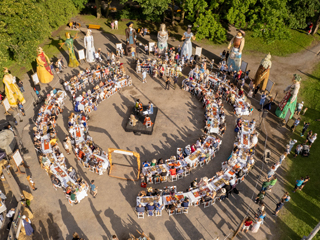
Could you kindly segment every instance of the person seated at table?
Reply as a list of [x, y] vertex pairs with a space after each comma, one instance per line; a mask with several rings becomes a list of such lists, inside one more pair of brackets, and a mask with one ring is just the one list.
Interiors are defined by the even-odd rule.
[[225, 124], [221, 124], [219, 127], [219, 134], [222, 138], [225, 132], [226, 128]]
[[204, 153], [202, 153], [199, 159], [199, 162], [201, 162], [205, 161], [206, 157], [206, 154]]
[[242, 168], [238, 168], [236, 171], [236, 175], [238, 179], [243, 178], [241, 177], [245, 174], [242, 169]]
[[218, 148], [221, 142], [220, 138], [218, 136], [213, 142], [213, 146], [215, 149]]
[[177, 204], [175, 202], [171, 202], [173, 203], [167, 205], [166, 208], [171, 211], [175, 211], [176, 207]]
[[191, 146], [191, 153], [195, 152], [196, 151], [196, 147], [193, 143]]
[[139, 213], [144, 213], [145, 212], [145, 208], [140, 204], [136, 207], [136, 211]]
[[160, 203], [155, 203], [155, 208], [156, 212], [155, 210], [156, 215], [160, 215], [161, 212], [163, 208], [164, 204], [160, 205]]
[[156, 166], [157, 161], [155, 160], [157, 159], [153, 159], [151, 162], [150, 166], [153, 167], [151, 166]]
[[139, 112], [143, 111], [143, 106], [141, 102], [140, 103], [140, 99], [137, 99], [136, 103], [135, 104], [135, 108], [137, 112]]
[[181, 202], [181, 207], [186, 208], [190, 207], [189, 206], [189, 199], [187, 198], [186, 197], [182, 203]]
[[147, 126], [145, 125], [150, 124], [151, 127], [153, 124], [150, 117], [148, 116], [150, 115], [146, 115], [144, 119], [143, 125]]
[[160, 173], [162, 181], [165, 181], [167, 176], [167, 171], [164, 169], [162, 169], [161, 173]]
[[162, 158], [158, 159], [158, 165], [164, 164], [164, 162]]
[[177, 170], [177, 174], [183, 174], [183, 172], [184, 172], [182, 168], [178, 168]]
[[148, 203], [146, 206], [147, 210], [149, 215], [153, 215], [152, 211], [155, 209], [154, 202], [150, 202], [152, 203]]
[[71, 179], [72, 178], [75, 182], [77, 179], [76, 172], [74, 168], [70, 167], [67, 171], [67, 172]]
[[155, 181], [159, 181], [160, 180], [160, 176], [159, 173], [155, 173], [153, 176], [153, 180]]
[[171, 189], [168, 188], [164, 189], [163, 194], [163, 196], [170, 195], [171, 195], [170, 190]]
[[236, 178], [235, 177], [231, 177], [229, 181], [229, 183], [232, 187], [233, 188], [236, 186], [237, 182]]
[[211, 197], [209, 192], [207, 192], [205, 197], [202, 197], [202, 202], [205, 203], [203, 202], [208, 202], [214, 199]]
[[176, 170], [174, 166], [173, 165], [169, 171], [171, 176], [175, 176], [176, 174]]
[[53, 174], [51, 180], [55, 187], [57, 187], [61, 188], [61, 181], [54, 175]]
[[191, 153], [191, 152], [190, 148], [187, 148], [187, 146], [184, 150], [184, 154], [185, 156], [189, 156]]
[[229, 195], [229, 193], [230, 195], [233, 189], [231, 185], [230, 186], [229, 181], [226, 181], [225, 184], [226, 185], [222, 187], [225, 188], [226, 192], [226, 196], [228, 199]]
[[158, 189], [154, 189], [153, 196], [157, 196], [160, 197], [161, 193], [162, 192]]
[[226, 189], [224, 188], [220, 188], [222, 189], [219, 189], [216, 195], [216, 196], [219, 200], [220, 201], [224, 200], [227, 196], [226, 195]]
[[195, 178], [191, 183], [191, 185], [190, 183], [191, 188], [196, 189], [198, 186], [197, 178]]
[[150, 165], [150, 163], [146, 161], [143, 163], [143, 167], [149, 167]]
[[71, 201], [72, 201], [76, 204], [78, 204], [78, 201], [74, 190], [72, 191], [71, 192], [70, 197]]
[[147, 190], [147, 196], [153, 196], [154, 191], [152, 187], [149, 187]]
[[180, 154], [179, 154], [177, 159], [179, 160], [183, 160], [184, 158], [183, 153], [181, 151]]

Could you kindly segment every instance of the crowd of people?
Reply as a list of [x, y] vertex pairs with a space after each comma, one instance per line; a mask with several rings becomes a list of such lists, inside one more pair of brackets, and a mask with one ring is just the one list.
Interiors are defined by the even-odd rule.
[[[55, 130], [57, 117], [63, 110], [64, 102], [66, 95], [66, 91], [57, 90], [54, 88], [47, 96], [44, 104], [40, 109], [35, 122], [34, 133], [34, 146], [37, 151], [40, 165], [47, 173], [51, 179], [54, 189], [62, 188], [70, 204], [77, 203], [87, 196], [88, 183], [78, 175], [73, 167], [68, 167], [66, 158], [59, 148], [57, 135]], [[67, 137], [64, 142], [64, 146], [69, 150], [71, 149], [71, 141]], [[68, 155], [71, 151], [67, 151]]]

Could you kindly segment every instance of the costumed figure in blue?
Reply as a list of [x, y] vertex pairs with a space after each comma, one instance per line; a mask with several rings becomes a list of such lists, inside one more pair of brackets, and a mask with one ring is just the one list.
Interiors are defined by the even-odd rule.
[[230, 53], [227, 63], [228, 67], [229, 70], [231, 65], [233, 70], [238, 72], [240, 69], [241, 65], [242, 51], [244, 47], [245, 43], [245, 37], [244, 39], [245, 33], [245, 32], [241, 30], [239, 30], [236, 36], [232, 38], [228, 46], [228, 49], [230, 49], [232, 45], [233, 46]]
[[128, 27], [129, 28], [125, 29], [126, 39], [126, 52], [129, 57], [129, 53], [134, 52], [136, 49], [136, 41], [137, 35], [136, 31], [133, 27], [133, 22], [130, 22], [126, 24]]

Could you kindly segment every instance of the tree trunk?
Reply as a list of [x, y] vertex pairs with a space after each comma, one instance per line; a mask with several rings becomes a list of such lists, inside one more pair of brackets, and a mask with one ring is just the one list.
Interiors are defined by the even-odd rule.
[[95, 0], [97, 15], [98, 20], [100, 17], [101, 19], [101, 0]]
[[180, 20], [180, 24], [183, 24], [184, 23], [185, 13], [185, 1], [187, 0], [183, 0], [181, 6], [181, 13]]
[[313, 31], [312, 35], [315, 35], [317, 33], [320, 23], [320, 14], [319, 12], [318, 18]]
[[172, 13], [171, 20], [171, 24], [174, 25], [174, 11], [175, 1], [173, 0], [171, 1], [172, 9], [171, 7]]
[[107, 6], [106, 17], [107, 19], [109, 15], [109, 11], [110, 5], [112, 2], [112, 0], [108, 0], [110, 1], [107, 1]]

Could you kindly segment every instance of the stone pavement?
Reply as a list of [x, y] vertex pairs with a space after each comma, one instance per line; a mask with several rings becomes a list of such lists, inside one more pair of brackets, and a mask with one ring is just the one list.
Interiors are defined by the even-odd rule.
[[[33, 192], [35, 198], [31, 205], [35, 217], [33, 221], [36, 233], [32, 239], [71, 239], [73, 232], [77, 232], [85, 239], [111, 239], [111, 235], [115, 234], [121, 239], [127, 239], [130, 233], [135, 234], [136, 230], [143, 231], [153, 239], [214, 239], [218, 237], [225, 239], [233, 232], [246, 214], [252, 215], [258, 209], [251, 199], [259, 192], [262, 181], [257, 177], [266, 174], [268, 166], [256, 158], [256, 167], [243, 182], [237, 187], [240, 191], [240, 195], [233, 195], [228, 199], [209, 208], [197, 207], [191, 207], [188, 215], [176, 215], [169, 217], [164, 211], [162, 217], [152, 217], [138, 220], [134, 212], [136, 195], [141, 189], [139, 182], [129, 182], [110, 177], [106, 174], [100, 176], [88, 171], [78, 164], [73, 155], [66, 155], [61, 144], [60, 148], [67, 158], [68, 163], [87, 181], [94, 179], [99, 189], [99, 193], [95, 199], [90, 196], [81, 201], [78, 205], [70, 206], [61, 190], [55, 191], [45, 171], [40, 168], [31, 139], [33, 124], [32, 119], [37, 114], [38, 108], [33, 107], [34, 93], [26, 76], [24, 83], [26, 91], [24, 95], [27, 101], [25, 105], [26, 115], [17, 127], [24, 145], [30, 152], [24, 156], [30, 168], [30, 172], [39, 190]], [[143, 161], [161, 157], [165, 158], [174, 154], [177, 147], [182, 147], [195, 142], [202, 132], [204, 116], [201, 104], [188, 93], [180, 89], [164, 91], [164, 82], [159, 79], [153, 79], [148, 75], [146, 84], [141, 83], [141, 76], [136, 75], [131, 59], [126, 57], [122, 59], [133, 81], [133, 86], [124, 88], [121, 92], [100, 104], [97, 111], [91, 114], [89, 124], [89, 131], [95, 142], [105, 150], [109, 147], [125, 149], [139, 152]], [[205, 176], [213, 176], [220, 168], [221, 162], [226, 160], [231, 152], [235, 136], [234, 132], [235, 118], [232, 113], [232, 106], [225, 106], [228, 111], [226, 119], [227, 123], [227, 128], [220, 151], [210, 164], [195, 171], [189, 176], [174, 183], [158, 184], [158, 189], [167, 186], [176, 185], [178, 190], [185, 191], [193, 179]], [[138, 136], [125, 132], [123, 128], [135, 98], [140, 98], [144, 104], [151, 100], [159, 109], [153, 136]], [[280, 230], [277, 226], [276, 219], [271, 214], [283, 193], [285, 163], [277, 173], [278, 181], [272, 193], [268, 193], [266, 201], [267, 216], [264, 224], [257, 234], [240, 235], [242, 239], [279, 239]], [[271, 114], [261, 125], [257, 157], [263, 152], [266, 132], [268, 136], [267, 147], [272, 149], [273, 161], [278, 158], [284, 149], [286, 142], [282, 137], [289, 132], [284, 128], [278, 127], [278, 119]], [[95, 48], [101, 48], [104, 53], [111, 51], [115, 52], [114, 44], [122, 41], [124, 37], [94, 32]], [[43, 95], [54, 87], [62, 89], [60, 79], [69, 78], [80, 70], [84, 70], [89, 64], [84, 63], [74, 69], [68, 68], [60, 74], [48, 85], [41, 85]], [[63, 114], [58, 116], [57, 129], [58, 137], [61, 143], [67, 133], [67, 119], [73, 108], [72, 103], [68, 97]], [[24, 175], [18, 177], [22, 188], [27, 188], [27, 182]], [[220, 49], [209, 49], [202, 52], [218, 56]], [[82, 49], [83, 35], [77, 41], [76, 48]], [[255, 111], [251, 118], [259, 119], [259, 112]], [[9, 119], [2, 115], [0, 124]], [[253, 106], [258, 107], [257, 102], [253, 100]], [[66, 54], [62, 49], [62, 54], [65, 58]], [[141, 38], [141, 42], [149, 40]], [[189, 73], [187, 68], [183, 74]], [[0, 111], [4, 112], [2, 105]]]

